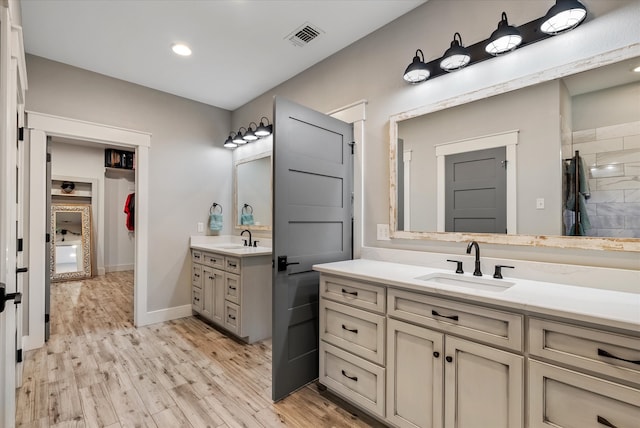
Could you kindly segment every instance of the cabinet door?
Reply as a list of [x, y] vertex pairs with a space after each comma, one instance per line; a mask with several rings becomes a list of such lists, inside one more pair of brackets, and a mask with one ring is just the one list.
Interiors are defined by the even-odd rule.
[[203, 266], [202, 269], [202, 315], [211, 320], [213, 316], [213, 305], [214, 275], [214, 271], [209, 267]]
[[225, 318], [225, 299], [224, 295], [225, 291], [225, 274], [222, 270], [212, 269], [213, 276], [212, 295], [212, 320], [217, 323], [224, 326]]
[[443, 416], [443, 347], [443, 334], [395, 320], [389, 318], [387, 334], [388, 355], [387, 374], [387, 418], [395, 425], [399, 427], [442, 428]]
[[523, 428], [523, 357], [493, 348], [446, 335], [445, 356], [445, 426], [449, 428], [475, 428], [480, 427], [503, 428]]

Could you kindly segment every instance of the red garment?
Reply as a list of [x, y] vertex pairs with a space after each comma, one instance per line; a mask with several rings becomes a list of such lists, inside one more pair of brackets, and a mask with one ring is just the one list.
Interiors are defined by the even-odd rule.
[[127, 215], [126, 220], [126, 226], [129, 231], [134, 231], [135, 219], [134, 211], [135, 205], [135, 193], [130, 193], [127, 197], [124, 208], [124, 213], [128, 214]]

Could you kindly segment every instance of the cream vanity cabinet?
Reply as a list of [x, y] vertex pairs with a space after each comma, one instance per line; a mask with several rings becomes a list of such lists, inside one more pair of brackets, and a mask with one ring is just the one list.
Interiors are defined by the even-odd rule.
[[250, 343], [271, 337], [271, 257], [267, 255], [245, 257], [192, 249], [192, 309], [208, 320]]
[[529, 324], [530, 359], [529, 364], [529, 428], [551, 427], [570, 428], [576, 427], [583, 428], [623, 428], [640, 426], [640, 338], [593, 328], [531, 317]]
[[522, 339], [523, 317], [520, 315], [434, 297], [418, 293], [390, 288], [388, 292], [387, 366], [387, 420], [399, 427], [471, 427], [514, 428], [523, 426], [524, 357], [517, 354], [522, 352]]
[[320, 384], [396, 427], [470, 427], [515, 428], [523, 426], [524, 363], [522, 338], [523, 316], [507, 312], [432, 297], [422, 294], [330, 275], [322, 273], [320, 281]]

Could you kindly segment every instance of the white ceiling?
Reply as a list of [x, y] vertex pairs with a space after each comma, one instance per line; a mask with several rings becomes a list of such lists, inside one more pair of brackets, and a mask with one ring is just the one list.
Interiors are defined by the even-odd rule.
[[[83, 0], [21, 0], [25, 50], [29, 53], [229, 110], [235, 109], [427, 1], [422, 0]], [[304, 47], [294, 46], [286, 37], [305, 23], [310, 23], [324, 32]], [[171, 45], [177, 42], [187, 43], [194, 53], [189, 57], [180, 57], [171, 52]]]

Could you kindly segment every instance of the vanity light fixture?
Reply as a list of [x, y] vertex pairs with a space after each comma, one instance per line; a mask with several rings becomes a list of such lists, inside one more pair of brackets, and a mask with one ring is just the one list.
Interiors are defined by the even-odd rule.
[[490, 36], [489, 41], [485, 47], [486, 52], [495, 56], [510, 52], [517, 48], [522, 42], [522, 37], [519, 30], [515, 27], [508, 24], [507, 16], [505, 12], [502, 12], [502, 16], [497, 28]]
[[223, 146], [226, 148], [236, 148], [238, 145], [232, 141], [234, 140], [233, 139], [231, 135], [229, 135], [227, 139], [225, 141]]
[[[269, 120], [265, 117], [260, 118], [260, 123], [257, 128], [255, 132], [255, 134], [259, 137], [265, 137], [272, 134], [272, 126], [269, 122]], [[267, 124], [263, 123], [263, 119], [265, 120]]]
[[246, 128], [242, 127], [241, 126], [236, 134], [237, 135], [233, 138], [233, 142], [239, 145], [242, 145], [247, 143], [247, 141], [243, 139], [244, 134], [242, 132], [243, 128], [244, 129], [246, 133]]
[[586, 18], [588, 9], [578, 0], [556, 0], [556, 4], [544, 15], [517, 27], [509, 25], [506, 12], [502, 12], [500, 21], [497, 28], [490, 37], [468, 46], [463, 46], [460, 33], [456, 32], [450, 46], [442, 57], [426, 62], [423, 51], [418, 48], [411, 64], [407, 67], [403, 77], [406, 82], [414, 84], [426, 81], [492, 58], [509, 52], [519, 47], [529, 45], [561, 33], [567, 32], [581, 24]]
[[246, 132], [242, 138], [246, 141], [249, 142], [254, 141], [258, 139], [254, 132], [254, 128], [250, 127], [252, 123], [257, 129], [257, 125], [253, 122], [250, 122], [250, 123]]
[[448, 72], [458, 70], [464, 67], [469, 63], [471, 58], [469, 50], [462, 45], [461, 35], [457, 32], [456, 32], [449, 48], [445, 53], [440, 63], [440, 68]]
[[172, 45], [172, 51], [176, 54], [182, 56], [190, 56], [192, 53], [191, 49], [185, 44], [180, 43], [176, 43]]
[[[430, 74], [430, 70], [424, 62], [424, 56], [423, 52], [418, 48], [412, 62], [406, 69], [404, 75], [404, 80], [410, 83], [419, 83], [425, 81], [429, 78]], [[421, 58], [417, 55], [419, 54], [423, 57]]]
[[586, 7], [578, 0], [556, 0], [556, 4], [547, 12], [540, 27], [541, 31], [547, 34], [554, 35], [573, 29], [583, 22], [586, 17], [587, 13]]

